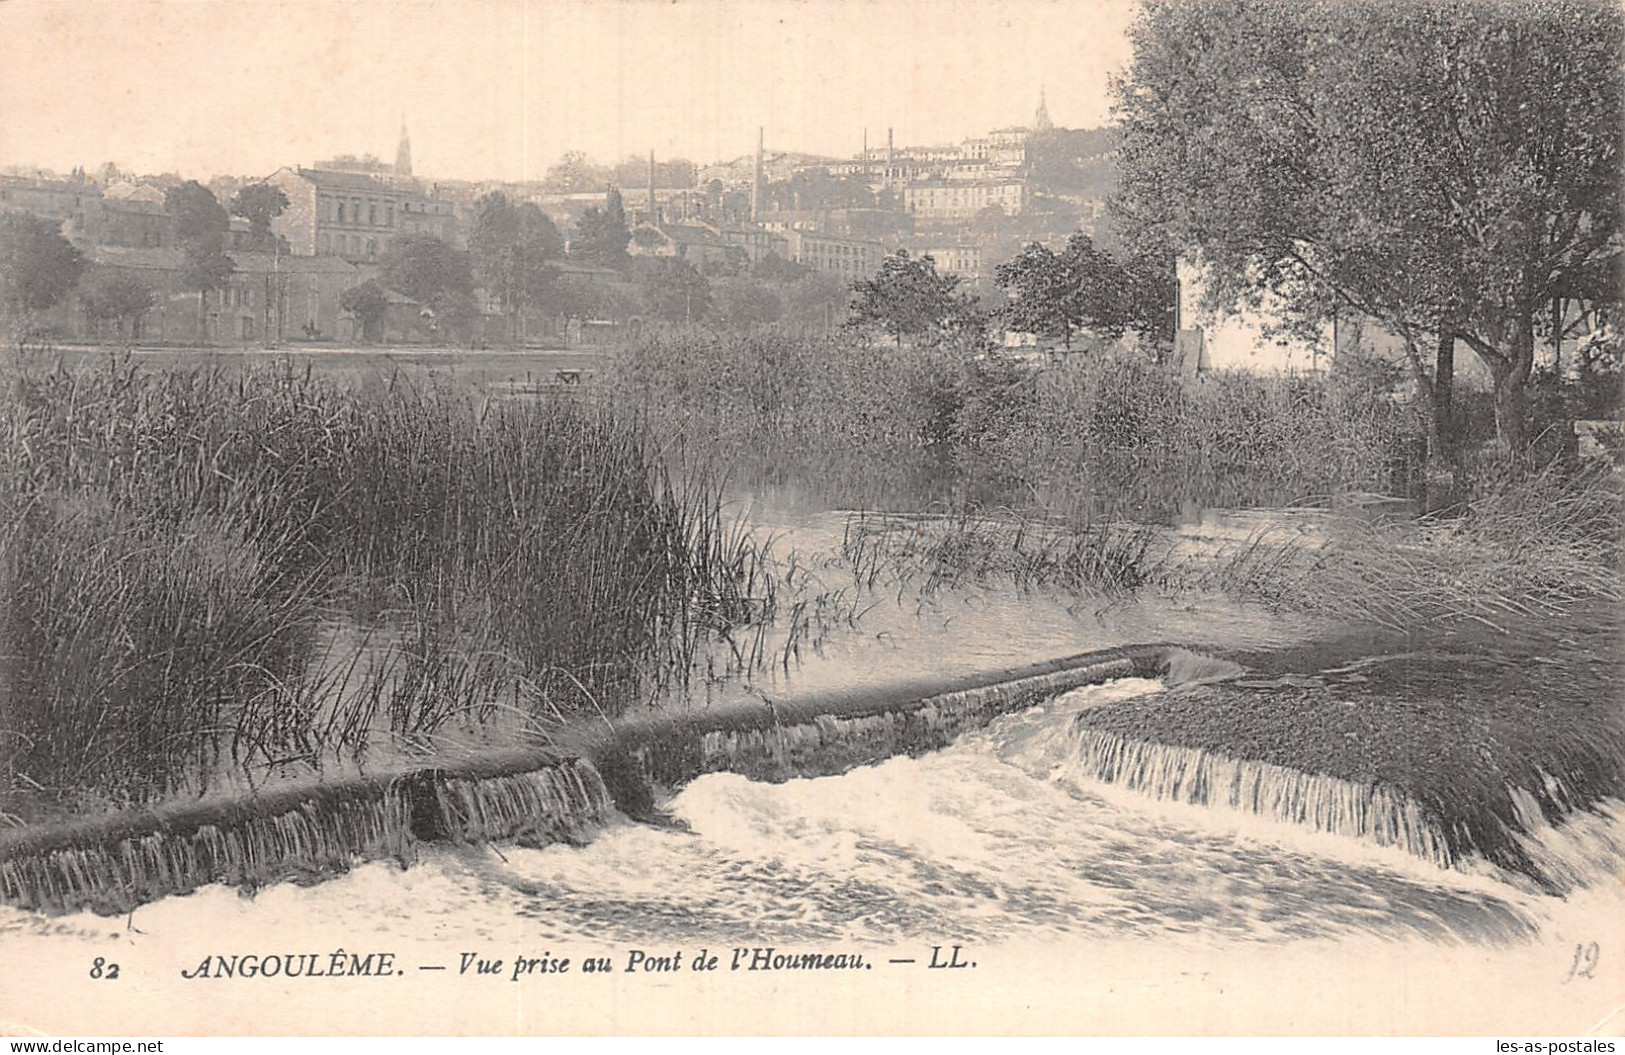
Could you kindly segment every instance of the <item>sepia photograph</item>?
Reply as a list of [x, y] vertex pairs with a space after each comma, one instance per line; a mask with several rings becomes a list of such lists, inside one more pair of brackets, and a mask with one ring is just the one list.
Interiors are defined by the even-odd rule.
[[1611, 1052], [1625, 1029], [1625, 232], [1625, 8], [1604, 0], [0, 0], [0, 1035], [33, 1038], [757, 1035], [1544, 1037], [1542, 1052]]

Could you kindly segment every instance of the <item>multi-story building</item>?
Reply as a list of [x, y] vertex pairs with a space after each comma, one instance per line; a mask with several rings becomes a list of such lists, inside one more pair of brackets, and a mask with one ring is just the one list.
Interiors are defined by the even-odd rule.
[[880, 266], [886, 254], [886, 245], [875, 241], [790, 230], [784, 233], [788, 259], [814, 270], [829, 272], [848, 278], [860, 278], [874, 273]]
[[430, 235], [460, 247], [459, 226], [454, 198], [427, 189], [411, 175], [411, 152], [404, 125], [395, 165], [391, 170], [376, 162], [340, 168], [284, 167], [266, 179], [283, 190], [290, 206], [275, 221], [274, 230], [286, 238], [294, 255], [333, 255], [354, 263], [376, 262], [397, 238], [409, 235]]
[[[293, 254], [306, 256], [333, 255], [355, 263], [376, 261], [398, 237], [408, 234], [433, 234], [440, 238], [448, 221], [455, 226], [449, 203], [431, 203], [412, 179], [289, 166], [272, 174], [266, 181], [280, 188], [288, 198], [289, 206], [274, 222], [274, 230], [286, 239]], [[431, 211], [436, 204], [444, 211]]]
[[929, 180], [907, 184], [901, 191], [904, 211], [913, 215], [916, 221], [962, 221], [971, 219], [990, 205], [996, 205], [1008, 215], [1019, 215], [1025, 206], [1026, 184], [1018, 179], [969, 181]]
[[726, 242], [743, 250], [750, 262], [755, 263], [774, 253], [783, 259], [787, 251], [787, 244], [782, 234], [778, 234], [759, 224], [741, 223], [717, 227]]
[[62, 224], [63, 234], [77, 244], [92, 244], [102, 224], [104, 202], [101, 189], [85, 178], [81, 172], [76, 172], [74, 178], [68, 180], [5, 175], [0, 177], [0, 211], [25, 212], [42, 218], [56, 220]]
[[971, 282], [982, 276], [982, 252], [979, 246], [967, 244], [931, 244], [916, 249], [911, 253], [916, 257], [930, 256], [933, 260], [938, 273], [954, 275]]
[[165, 196], [163, 191], [151, 185], [123, 182], [110, 185], [103, 192], [103, 224], [98, 239], [103, 245], [157, 249], [172, 244], [172, 224], [165, 208]]
[[454, 203], [441, 199], [432, 186], [429, 193], [416, 196], [406, 195], [401, 201], [401, 234], [429, 235], [459, 248], [463, 248], [462, 227], [458, 220]]
[[705, 271], [722, 264], [731, 257], [750, 258], [746, 246], [731, 244], [721, 231], [706, 224], [690, 223], [670, 223], [652, 224], [644, 223], [633, 228], [628, 247], [629, 254], [635, 256], [661, 257], [683, 260]]

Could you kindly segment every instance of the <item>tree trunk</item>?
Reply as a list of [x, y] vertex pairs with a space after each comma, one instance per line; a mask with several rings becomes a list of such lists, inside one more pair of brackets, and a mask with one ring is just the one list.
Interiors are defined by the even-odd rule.
[[1492, 364], [1494, 383], [1494, 409], [1498, 442], [1503, 449], [1512, 453], [1522, 453], [1528, 444], [1526, 413], [1526, 387], [1532, 368], [1534, 343], [1533, 312], [1525, 311], [1514, 322], [1506, 360], [1498, 369]]
[[1436, 352], [1433, 391], [1433, 410], [1436, 434], [1441, 447], [1440, 453], [1455, 461], [1456, 436], [1453, 407], [1455, 330], [1447, 325], [1441, 325]]
[[1564, 330], [1564, 317], [1566, 313], [1566, 306], [1563, 298], [1559, 296], [1554, 296], [1551, 303], [1552, 321], [1551, 348], [1553, 353], [1553, 369], [1558, 378], [1562, 376], [1561, 348]]
[[1505, 451], [1516, 452], [1523, 450], [1527, 442], [1524, 420], [1526, 405], [1524, 387], [1512, 381], [1512, 370], [1502, 370], [1495, 375], [1494, 412], [1498, 443]]

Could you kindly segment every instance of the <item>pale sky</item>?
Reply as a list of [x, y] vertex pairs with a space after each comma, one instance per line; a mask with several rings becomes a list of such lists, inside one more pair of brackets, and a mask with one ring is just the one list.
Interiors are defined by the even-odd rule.
[[393, 159], [402, 113], [409, 126], [417, 174], [450, 178], [537, 178], [568, 148], [606, 162], [650, 150], [705, 163], [753, 151], [756, 127], [765, 125], [768, 148], [846, 155], [859, 151], [866, 125], [871, 146], [883, 146], [889, 124], [901, 145], [940, 143], [1031, 120], [1042, 87], [1057, 126], [1090, 128], [1107, 120], [1107, 77], [1125, 62], [1133, 0], [358, 0], [0, 0], [0, 165], [33, 164], [64, 171], [110, 160], [135, 171], [254, 175], [347, 152]]

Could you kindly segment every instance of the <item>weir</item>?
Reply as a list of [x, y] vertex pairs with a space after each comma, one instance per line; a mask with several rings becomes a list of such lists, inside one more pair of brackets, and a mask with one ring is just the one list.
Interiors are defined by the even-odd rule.
[[346, 871], [354, 860], [396, 857], [407, 861], [411, 843], [409, 806], [396, 785], [357, 781], [342, 786], [285, 791], [255, 799], [152, 811], [7, 839], [0, 847], [0, 900], [30, 909], [59, 913], [84, 908], [108, 914], [123, 913], [142, 903], [218, 882], [254, 889], [285, 878], [308, 879]]
[[932, 678], [754, 701], [701, 711], [647, 712], [599, 727], [571, 730], [562, 748], [529, 747], [484, 754], [381, 775], [284, 787], [223, 801], [176, 804], [0, 837], [0, 901], [49, 913], [84, 909], [117, 914], [149, 901], [219, 881], [251, 889], [285, 879], [310, 879], [343, 871], [359, 860], [395, 860], [408, 867], [420, 841], [474, 842], [514, 838], [532, 844], [583, 840], [615, 807], [637, 819], [652, 814], [656, 788], [675, 788], [707, 772], [728, 771], [767, 781], [834, 774], [901, 754], [920, 754], [946, 745], [961, 733], [1072, 688], [1128, 676], [1156, 677], [1169, 667], [1172, 646], [1152, 645], [1099, 651], [958, 678]]
[[1228, 808], [1322, 832], [1395, 848], [1446, 869], [1456, 864], [1444, 831], [1419, 803], [1400, 790], [1380, 784], [1358, 784], [1327, 775], [1309, 773], [1261, 761], [1235, 759], [1214, 751], [1131, 739], [1074, 723], [1071, 760], [1078, 776], [1123, 787], [1154, 798], [1194, 805]]

